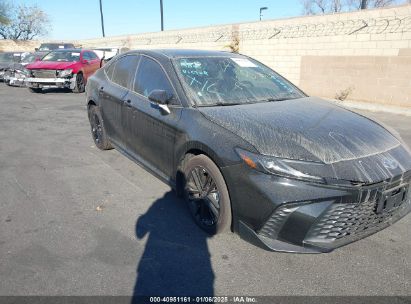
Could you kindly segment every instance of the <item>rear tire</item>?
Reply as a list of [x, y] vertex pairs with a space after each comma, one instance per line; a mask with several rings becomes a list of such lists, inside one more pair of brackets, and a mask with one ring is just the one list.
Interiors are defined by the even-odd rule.
[[85, 91], [85, 82], [84, 77], [82, 73], [78, 73], [76, 77], [76, 81], [74, 89], [73, 88], [72, 92], [77, 93], [81, 93]]
[[105, 130], [103, 122], [99, 108], [96, 106], [91, 106], [88, 111], [88, 115], [90, 123], [91, 129], [92, 137], [96, 146], [101, 150], [108, 150], [113, 149], [113, 148], [107, 136], [106, 130]]
[[29, 91], [33, 93], [41, 93], [42, 91], [42, 89], [40, 88], [29, 88]]
[[212, 235], [229, 231], [231, 227], [232, 220], [231, 205], [228, 190], [224, 179], [217, 165], [209, 158], [203, 154], [189, 157], [184, 164], [183, 175], [184, 198], [188, 205], [190, 212], [198, 226], [209, 234]]

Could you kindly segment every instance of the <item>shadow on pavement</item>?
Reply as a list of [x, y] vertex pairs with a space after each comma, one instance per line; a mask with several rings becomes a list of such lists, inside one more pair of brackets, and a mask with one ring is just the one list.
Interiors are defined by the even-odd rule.
[[[71, 89], [65, 88], [46, 88], [48, 89], [43, 89], [40, 93], [36, 93], [39, 94], [56, 93], [73, 93]], [[75, 94], [77, 94], [76, 92]]]
[[137, 277], [135, 286], [133, 303], [138, 303], [138, 296], [173, 296], [194, 295], [209, 296], [213, 295], [214, 274], [211, 265], [207, 242], [208, 235], [195, 225], [183, 201], [177, 198], [174, 192], [170, 191], [161, 198], [155, 201], [146, 213], [138, 218], [136, 226], [136, 235], [138, 239], [148, 238], [137, 269]]

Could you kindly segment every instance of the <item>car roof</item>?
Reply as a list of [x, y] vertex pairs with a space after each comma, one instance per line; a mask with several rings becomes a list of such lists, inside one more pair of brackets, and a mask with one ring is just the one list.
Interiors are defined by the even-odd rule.
[[206, 50], [184, 49], [151, 49], [147, 50], [134, 50], [126, 52], [125, 54], [139, 53], [142, 54], [150, 55], [154, 57], [165, 57], [169, 58], [190, 57], [241, 57], [242, 55], [225, 51]]

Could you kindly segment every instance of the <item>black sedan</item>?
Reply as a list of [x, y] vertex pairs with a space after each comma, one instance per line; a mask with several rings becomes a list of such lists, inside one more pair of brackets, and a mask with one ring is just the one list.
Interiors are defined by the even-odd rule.
[[376, 122], [331, 103], [307, 95], [268, 67], [249, 57], [226, 52], [185, 50], [149, 50], [143, 51], [131, 51], [117, 56], [90, 78], [86, 88], [89, 118], [94, 142], [99, 149], [115, 148], [172, 186], [186, 201], [196, 223], [210, 234], [231, 230], [254, 244], [271, 250], [293, 252], [327, 252], [381, 230], [406, 215], [410, 210], [411, 153], [399, 136]]

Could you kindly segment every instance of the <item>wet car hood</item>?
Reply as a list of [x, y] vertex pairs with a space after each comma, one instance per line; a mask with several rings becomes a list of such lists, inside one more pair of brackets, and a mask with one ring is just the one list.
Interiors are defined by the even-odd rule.
[[35, 62], [30, 64], [25, 67], [28, 69], [43, 69], [60, 70], [73, 68], [78, 62], [62, 62], [44, 61], [37, 61]]
[[[199, 109], [208, 119], [231, 131], [250, 143], [262, 154], [290, 159], [318, 162], [328, 165], [330, 172], [324, 174], [334, 178], [342, 178], [347, 180], [373, 182], [382, 180], [411, 168], [411, 157], [398, 139], [376, 122], [326, 101], [313, 97], [301, 98], [301, 99], [233, 106], [217, 107], [203, 107]], [[370, 170], [374, 171], [375, 162], [384, 162], [386, 157], [398, 159], [400, 165], [388, 172], [385, 167], [377, 172], [369, 172]], [[364, 169], [364, 163], [369, 164]], [[396, 154], [392, 155], [394, 150]]]

